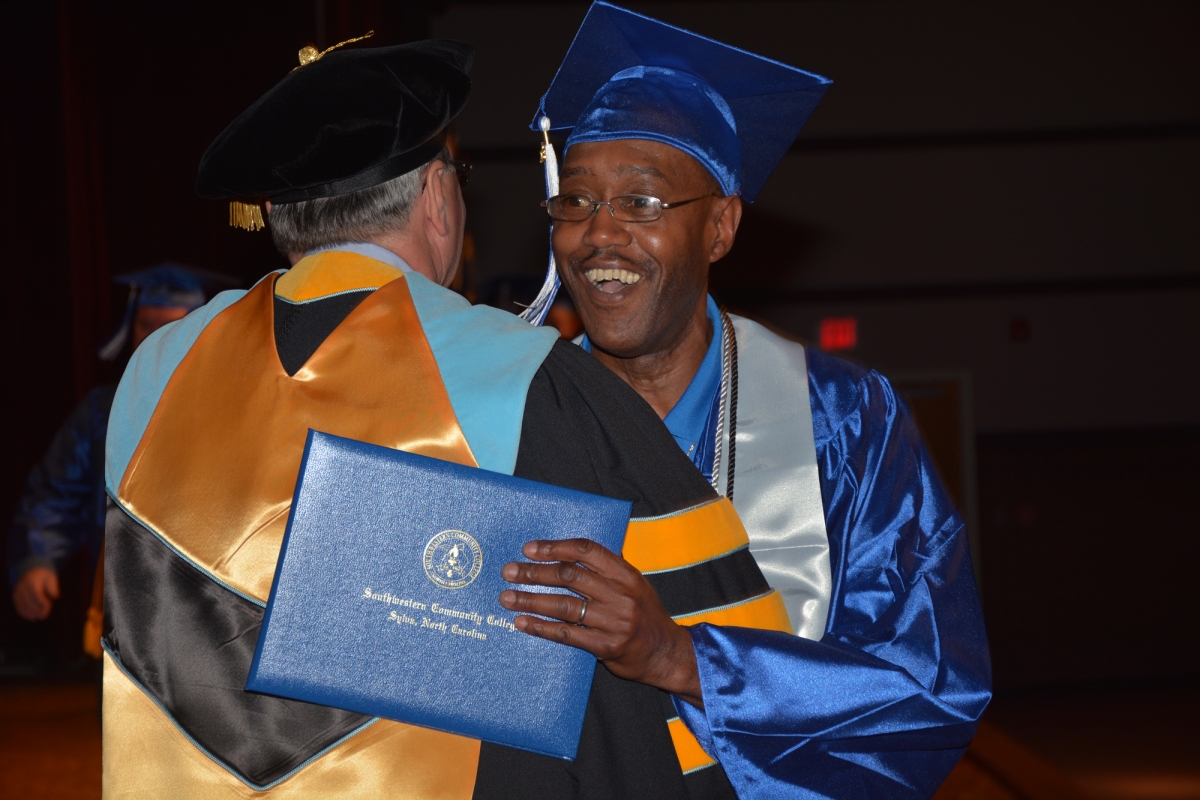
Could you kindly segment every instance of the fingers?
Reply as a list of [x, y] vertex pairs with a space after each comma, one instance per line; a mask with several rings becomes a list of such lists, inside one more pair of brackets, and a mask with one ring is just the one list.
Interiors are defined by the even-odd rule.
[[509, 590], [500, 594], [501, 603], [505, 608], [565, 620], [561, 622], [522, 615], [515, 617], [514, 624], [517, 630], [530, 635], [582, 649], [602, 659], [608, 657], [612, 650], [610, 636], [595, 628], [579, 626], [578, 622], [581, 616], [585, 616], [584, 625], [590, 625], [598, 619], [602, 612], [602, 607], [586, 605], [583, 599], [569, 595], [539, 594]]
[[542, 562], [555, 561], [563, 561], [580, 563], [601, 574], [610, 574], [630, 567], [621, 557], [594, 541], [580, 538], [557, 541], [537, 540], [527, 543], [523, 549], [525, 556], [533, 560]]
[[14, 606], [21, 617], [29, 621], [41, 621], [48, 617], [53, 604], [37, 590], [32, 583], [23, 581], [18, 584], [13, 594]]
[[582, 649], [602, 659], [606, 657], [612, 649], [606, 636], [589, 628], [561, 622], [555, 622], [527, 616], [518, 616], [514, 621], [515, 628], [527, 634]]
[[21, 616], [30, 621], [40, 621], [46, 619], [51, 612], [54, 602], [59, 596], [59, 582], [55, 572], [45, 567], [35, 567], [23, 574], [15, 587], [13, 597], [14, 605]]
[[[541, 594], [509, 590], [501, 593], [500, 602], [508, 610], [555, 618], [578, 626], [580, 618], [584, 617], [585, 601], [572, 595], [550, 594]], [[596, 622], [600, 611], [599, 604], [588, 604], [584, 623]]]
[[514, 562], [504, 566], [502, 576], [509, 582], [516, 583], [567, 588], [579, 594], [589, 597], [600, 591], [603, 579], [596, 573], [569, 561], [561, 561], [551, 564], [545, 564]]

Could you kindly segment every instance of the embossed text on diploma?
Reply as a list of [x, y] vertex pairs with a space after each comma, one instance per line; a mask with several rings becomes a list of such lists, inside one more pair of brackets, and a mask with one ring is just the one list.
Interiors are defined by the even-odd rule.
[[[378, 592], [367, 586], [358, 598], [382, 603], [391, 607], [386, 621], [442, 634], [451, 634], [481, 641], [488, 640], [488, 631], [479, 629], [484, 625], [502, 628], [514, 634], [518, 633], [511, 619], [495, 614], [484, 615], [480, 612], [447, 607], [437, 602], [427, 603], [388, 592]], [[437, 618], [439, 616], [448, 617], [454, 620], [461, 620], [468, 625]], [[429, 613], [417, 615], [417, 611]]]

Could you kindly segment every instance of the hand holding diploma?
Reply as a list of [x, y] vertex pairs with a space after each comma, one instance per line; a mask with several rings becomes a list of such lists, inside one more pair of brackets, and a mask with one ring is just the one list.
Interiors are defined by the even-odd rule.
[[508, 590], [500, 593], [500, 603], [507, 609], [562, 620], [557, 623], [531, 616], [517, 616], [514, 627], [528, 634], [579, 648], [596, 656], [613, 675], [663, 689], [698, 707], [703, 706], [694, 648], [687, 630], [672, 620], [647, 580], [629, 562], [588, 538], [557, 541], [531, 541], [522, 548], [525, 556], [540, 563], [508, 563], [501, 573], [510, 582], [568, 589], [582, 597]]

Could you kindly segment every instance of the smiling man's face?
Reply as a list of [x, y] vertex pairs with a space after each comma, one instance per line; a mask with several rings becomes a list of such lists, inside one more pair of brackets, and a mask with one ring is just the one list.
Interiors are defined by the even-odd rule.
[[552, 243], [561, 276], [575, 303], [593, 347], [624, 360], [672, 350], [693, 326], [705, 323], [704, 311], [709, 265], [729, 251], [740, 214], [740, 205], [732, 211], [733, 222], [729, 226], [729, 205], [741, 203], [737, 197], [723, 197], [715, 180], [695, 159], [670, 145], [642, 139], [575, 144], [568, 150], [561, 174], [559, 195], [578, 195], [596, 202], [632, 194], [653, 196], [668, 204], [700, 197], [704, 199], [677, 208], [665, 209], [657, 221], [642, 223], [618, 221], [604, 205], [586, 222], [554, 222]]

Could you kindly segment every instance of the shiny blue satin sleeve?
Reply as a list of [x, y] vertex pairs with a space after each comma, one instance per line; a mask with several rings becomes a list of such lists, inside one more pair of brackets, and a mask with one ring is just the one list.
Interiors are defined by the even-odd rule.
[[32, 470], [11, 524], [8, 542], [9, 579], [13, 584], [29, 569], [40, 565], [57, 571], [63, 562], [85, 547], [89, 549], [93, 560], [98, 557], [104, 527], [105, 501], [103, 474], [105, 437], [114, 388], [104, 385], [95, 389], [83, 399], [57, 432], [46, 454]]
[[820, 642], [771, 631], [701, 625], [692, 629], [705, 707], [702, 711], [676, 698], [676, 709], [706, 749], [722, 764], [740, 798], [927, 798], [933, 795], [966, 747], [990, 698], [990, 663], [982, 615], [972, 573], [964, 525], [941, 484], [909, 412], [883, 377], [809, 350], [810, 391], [833, 578], [829, 622]]

